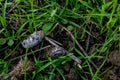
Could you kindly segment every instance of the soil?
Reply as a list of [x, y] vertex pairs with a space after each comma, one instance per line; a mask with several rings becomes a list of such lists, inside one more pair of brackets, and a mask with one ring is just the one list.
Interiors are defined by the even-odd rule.
[[117, 50], [115, 50], [111, 52], [109, 56], [109, 62], [113, 65], [112, 68], [113, 69], [111, 69], [107, 72], [107, 76], [108, 80], [120, 80], [120, 52]]

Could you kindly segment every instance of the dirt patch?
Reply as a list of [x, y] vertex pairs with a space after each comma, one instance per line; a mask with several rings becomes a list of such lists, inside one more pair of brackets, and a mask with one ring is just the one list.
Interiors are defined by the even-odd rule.
[[77, 74], [73, 68], [71, 68], [68, 74], [65, 75], [66, 79], [69, 80], [79, 80], [79, 78]]
[[115, 50], [111, 52], [109, 56], [109, 62], [112, 64], [113, 68], [107, 72], [107, 79], [110, 80], [120, 80], [120, 52], [117, 50]]
[[[76, 73], [75, 69], [74, 69], [67, 63], [62, 66], [62, 67], [64, 71], [64, 76], [66, 80], [79, 80], [80, 78], [78, 74]], [[59, 75], [61, 74], [55, 73], [55, 80], [62, 80], [61, 76]]]
[[107, 80], [120, 80], [120, 71], [119, 67], [113, 67], [113, 69], [109, 70], [107, 74]]
[[117, 50], [115, 50], [111, 52], [109, 56], [109, 61], [113, 64], [111, 65], [118, 66], [120, 67], [120, 52]]
[[[25, 69], [24, 71], [25, 66], [24, 65], [24, 61], [21, 59], [15, 67], [14, 65], [14, 69], [9, 73], [10, 79], [8, 80], [20, 80], [23, 76], [25, 73]], [[30, 61], [29, 60], [26, 64], [26, 75], [30, 75], [32, 72], [33, 70], [34, 72], [35, 67], [34, 63]]]

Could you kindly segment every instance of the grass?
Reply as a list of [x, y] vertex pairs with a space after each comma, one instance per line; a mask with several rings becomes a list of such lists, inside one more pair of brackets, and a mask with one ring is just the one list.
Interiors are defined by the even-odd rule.
[[[47, 36], [51, 36], [53, 32], [59, 32], [55, 29], [59, 26], [55, 26], [59, 23], [68, 29], [74, 36], [75, 38], [72, 42], [72, 48], [69, 52], [75, 52], [78, 58], [82, 59], [82, 64], [83, 70], [81, 70], [74, 64], [69, 65], [77, 72], [81, 79], [86, 80], [90, 80], [89, 76], [92, 76], [91, 80], [103, 80], [103, 77], [101, 77], [102, 71], [107, 63], [106, 62], [111, 51], [115, 49], [119, 50], [120, 52], [120, 34], [119, 36], [120, 30], [120, 5], [117, 0], [112, 0], [107, 2], [106, 0], [85, 0], [87, 1], [79, 0], [64, 0], [66, 1], [58, 0], [16, 0], [12, 1], [8, 0], [0, 0], [0, 78], [3, 78], [3, 80], [7, 80], [5, 79], [9, 77], [4, 74], [6, 74], [8, 74], [12, 68], [16, 63], [14, 62], [7, 62], [12, 58], [14, 58], [22, 54], [13, 55], [19, 48], [23, 49], [23, 53], [26, 54], [29, 52], [33, 51], [33, 55], [32, 60], [34, 61], [37, 68], [33, 71], [32, 76], [28, 76], [26, 75], [27, 73], [25, 69], [25, 73], [24, 80], [30, 79], [31, 80], [33, 79], [38, 80], [54, 80], [55, 78], [55, 73], [56, 73], [62, 77], [62, 80], [66, 80], [65, 75], [64, 77], [65, 72], [62, 66], [68, 63], [72, 63], [72, 59], [69, 57], [65, 56], [55, 59], [49, 59], [49, 57], [45, 58], [45, 60], [40, 59], [34, 52], [35, 49], [28, 49], [28, 50], [21, 48], [21, 41], [35, 31], [44, 30]], [[89, 47], [87, 51], [88, 56], [85, 56], [82, 51], [78, 48], [75, 42], [77, 39], [80, 45], [82, 45], [83, 49], [86, 49], [87, 45]], [[95, 64], [99, 67], [96, 71], [93, 66], [90, 62], [90, 60], [94, 60], [95, 58], [95, 62], [100, 61], [99, 66], [96, 62]], [[46, 70], [50, 66], [54, 67], [51, 69]], [[40, 51], [37, 55], [41, 55], [42, 51]], [[87, 39], [89, 35], [91, 40], [87, 40]], [[97, 39], [98, 37], [99, 36], [103, 39]], [[45, 44], [44, 40], [41, 44]], [[28, 59], [27, 57], [24, 62], [27, 62], [26, 59]], [[108, 66], [109, 69], [112, 66]], [[44, 46], [43, 45], [39, 47], [39, 48]], [[98, 35], [95, 33], [99, 33]], [[25, 64], [25, 68], [26, 70], [26, 66]], [[2, 76], [3, 74], [6, 76]], [[96, 31], [93, 30], [95, 29]]]

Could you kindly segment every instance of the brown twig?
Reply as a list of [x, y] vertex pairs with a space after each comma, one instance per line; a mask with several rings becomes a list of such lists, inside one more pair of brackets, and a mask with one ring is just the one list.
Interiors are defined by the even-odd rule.
[[[38, 49], [32, 52], [28, 53], [27, 54], [27, 56], [37, 52], [50, 47], [50, 45], [49, 45], [47, 46], [46, 46], [40, 49]], [[24, 55], [21, 55], [12, 59], [11, 59], [7, 62], [10, 62], [23, 57], [26, 56], [26, 54], [22, 54]]]
[[[86, 47], [85, 51], [87, 52], [89, 47], [90, 42], [90, 38], [91, 36], [89, 34], [86, 42]], [[92, 29], [92, 26], [90, 26], [90, 33]]]
[[45, 37], [46, 41], [47, 41], [53, 45], [55, 46], [59, 46], [56, 44], [60, 44], [58, 45], [62, 46], [62, 44], [48, 37]]
[[[82, 47], [77, 40], [75, 41], [80, 50], [82, 51], [85, 56], [88, 56], [84, 49]], [[74, 40], [74, 38], [73, 34], [69, 31], [63, 26], [60, 24], [59, 24], [62, 28], [68, 32], [73, 40]], [[96, 70], [97, 68], [97, 67], [92, 60], [89, 60], [92, 65], [93, 65]]]
[[89, 47], [90, 41], [90, 35], [89, 35], [86, 42], [86, 47], [85, 51], [87, 52]]

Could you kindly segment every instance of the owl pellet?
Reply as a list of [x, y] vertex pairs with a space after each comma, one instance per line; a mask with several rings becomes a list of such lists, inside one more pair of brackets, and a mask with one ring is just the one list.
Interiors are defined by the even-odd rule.
[[53, 58], [55, 58], [65, 55], [66, 52], [65, 49], [59, 46], [53, 46], [55, 47], [51, 47], [48, 51], [48, 55]]
[[44, 36], [44, 32], [42, 31], [37, 31], [33, 33], [26, 39], [22, 41], [24, 42], [21, 43], [24, 48], [31, 48], [35, 46], [41, 42]]

